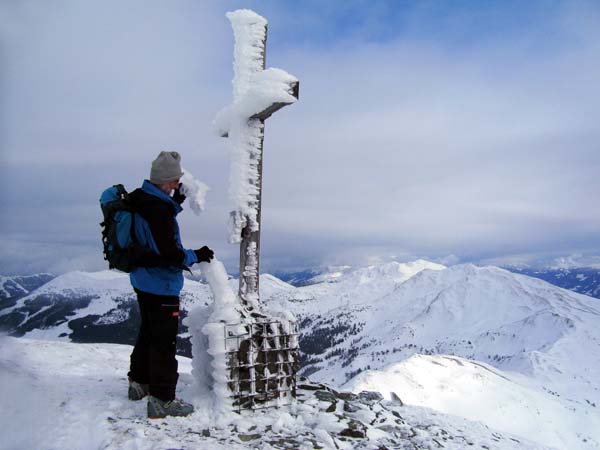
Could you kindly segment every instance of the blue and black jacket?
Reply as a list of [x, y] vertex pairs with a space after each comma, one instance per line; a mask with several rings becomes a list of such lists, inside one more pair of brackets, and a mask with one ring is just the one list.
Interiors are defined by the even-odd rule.
[[156, 267], [138, 267], [130, 273], [130, 280], [133, 287], [138, 290], [152, 294], [170, 296], [178, 296], [183, 286], [183, 270], [197, 262], [197, 258], [193, 250], [183, 248], [178, 224], [176, 218], [177, 214], [182, 211], [182, 207], [169, 196], [146, 179], [141, 188], [130, 193], [129, 197], [135, 212], [135, 233], [139, 244], [162, 257], [164, 261], [163, 265]]

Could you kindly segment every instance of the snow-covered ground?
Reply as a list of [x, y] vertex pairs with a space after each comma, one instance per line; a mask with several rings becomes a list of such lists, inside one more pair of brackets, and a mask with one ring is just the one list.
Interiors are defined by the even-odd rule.
[[381, 392], [390, 400], [393, 392], [407, 404], [424, 406], [444, 413], [482, 422], [496, 429], [526, 437], [549, 446], [563, 449], [586, 448], [599, 448], [600, 436], [600, 415], [592, 408], [587, 410], [575, 407], [542, 389], [528, 377], [515, 373], [504, 372], [486, 364], [454, 356], [436, 355], [431, 356], [415, 355], [405, 361], [388, 366], [384, 369], [363, 372], [349, 382], [348, 387], [355, 392], [366, 390]]
[[493, 430], [482, 424], [446, 415], [427, 408], [402, 406], [397, 402], [380, 401], [373, 395], [357, 396], [339, 394], [322, 386], [308, 384], [299, 390], [299, 401], [292, 405], [257, 412], [214, 417], [207, 408], [207, 398], [198, 398], [191, 374], [190, 359], [179, 358], [180, 379], [177, 394], [194, 402], [198, 410], [187, 418], [146, 419], [146, 401], [133, 402], [128, 400], [126, 375], [131, 347], [111, 344], [76, 344], [63, 342], [8, 338], [1, 338], [0, 343], [0, 396], [3, 412], [0, 416], [1, 449], [13, 450], [174, 449], [233, 450], [250, 448], [264, 450], [295, 448], [303, 450], [316, 449], [440, 448], [533, 449], [547, 448], [519, 437]]

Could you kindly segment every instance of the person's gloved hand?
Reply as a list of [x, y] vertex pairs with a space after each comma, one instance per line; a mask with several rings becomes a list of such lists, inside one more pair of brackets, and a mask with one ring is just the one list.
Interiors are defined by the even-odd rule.
[[204, 245], [201, 249], [193, 250], [196, 255], [198, 262], [206, 262], [210, 263], [213, 258], [214, 258], [214, 254], [213, 250]]
[[180, 183], [178, 187], [174, 190], [173, 195], [172, 197], [174, 201], [180, 205], [185, 201], [186, 197], [181, 191], [182, 183]]

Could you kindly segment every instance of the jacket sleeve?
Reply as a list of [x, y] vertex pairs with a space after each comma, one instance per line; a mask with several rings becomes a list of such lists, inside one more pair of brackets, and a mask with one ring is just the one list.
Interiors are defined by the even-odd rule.
[[184, 250], [185, 254], [184, 264], [186, 267], [198, 262], [197, 257], [193, 249], [186, 249]]

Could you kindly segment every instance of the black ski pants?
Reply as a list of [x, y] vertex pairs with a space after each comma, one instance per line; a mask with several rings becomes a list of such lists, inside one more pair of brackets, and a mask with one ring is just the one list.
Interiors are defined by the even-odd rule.
[[149, 394], [164, 401], [174, 400], [175, 396], [175, 391], [178, 378], [176, 354], [176, 337], [178, 333], [179, 309], [179, 296], [164, 296], [143, 292], [135, 289], [137, 296], [141, 319], [141, 324], [138, 338], [130, 358], [130, 371], [128, 375], [131, 379], [141, 384], [149, 384]]

